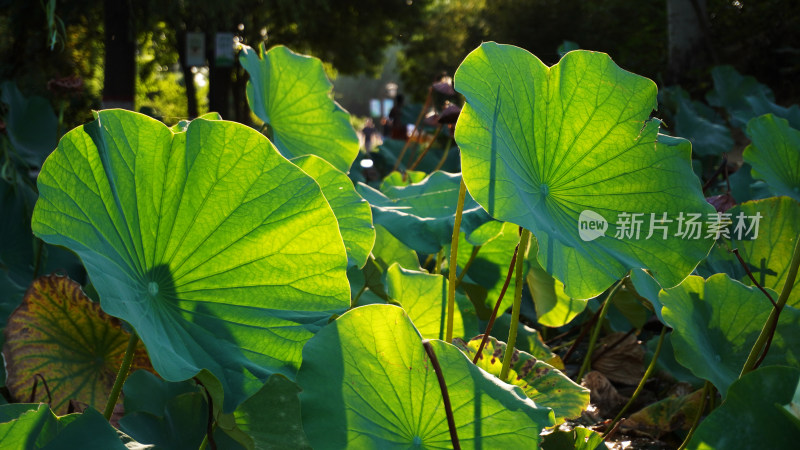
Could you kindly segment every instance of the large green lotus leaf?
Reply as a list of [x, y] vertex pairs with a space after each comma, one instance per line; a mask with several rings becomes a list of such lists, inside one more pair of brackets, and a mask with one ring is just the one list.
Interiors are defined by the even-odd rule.
[[49, 153], [53, 150], [57, 142], [58, 120], [48, 100], [39, 96], [24, 97], [14, 82], [7, 81], [0, 85], [0, 102], [7, 105], [8, 111], [5, 116], [6, 132], [10, 142], [26, 163], [32, 166], [39, 167]]
[[659, 300], [659, 294], [661, 291], [661, 287], [653, 277], [645, 271], [640, 269], [631, 271], [630, 279], [634, 289], [640, 297], [650, 302], [657, 317], [663, 324], [664, 322], [662, 315], [662, 306]]
[[198, 449], [207, 431], [208, 407], [205, 395], [195, 383], [190, 380], [181, 382], [167, 382], [146, 371], [136, 371], [129, 376], [123, 387], [125, 414], [119, 421], [119, 429], [143, 444], [150, 444], [159, 448], [181, 450]]
[[[606, 54], [584, 51], [572, 51], [550, 69], [530, 53], [517, 47], [485, 42], [465, 59], [455, 75], [455, 88], [467, 98], [456, 128], [456, 140], [461, 148], [464, 179], [471, 195], [495, 218], [521, 225], [533, 232], [539, 243], [538, 259], [546, 271], [565, 284], [565, 293], [573, 298], [586, 299], [598, 295], [632, 268], [647, 267], [662, 284], [671, 287], [681, 282], [707, 253], [713, 242], [701, 235], [699, 239], [676, 238], [678, 213], [710, 214], [714, 210], [705, 200], [691, 165], [689, 141], [658, 135], [658, 121], [647, 119], [656, 104], [656, 86], [652, 81], [620, 69]], [[641, 214], [641, 235], [623, 233], [623, 213]], [[665, 212], [671, 223], [667, 223], [667, 240], [660, 229], [648, 240], [651, 216], [660, 219]]]
[[[447, 293], [448, 279], [441, 275], [408, 270], [395, 263], [386, 271], [385, 280], [388, 295], [402, 306], [418, 331], [424, 338], [433, 339], [444, 339], [445, 331], [445, 320], [447, 316]], [[478, 320], [473, 305], [463, 294], [456, 292], [455, 303], [453, 335], [457, 337], [470, 338], [478, 333]]]
[[257, 51], [243, 44], [238, 59], [250, 76], [247, 86], [247, 98], [252, 112], [272, 128], [272, 141], [281, 153], [288, 158], [311, 154], [324, 158], [343, 173], [348, 171], [359, 150], [359, 140], [349, 120], [349, 115], [331, 97], [332, 85], [325, 74], [321, 61], [313, 57], [297, 54], [283, 46], [275, 46], [266, 52], [262, 43]]
[[99, 412], [91, 408], [80, 414], [73, 414], [57, 417], [45, 403], [37, 405], [31, 404], [26, 405], [12, 404], [0, 406], [0, 417], [16, 416], [13, 419], [0, 424], [0, 442], [4, 449], [25, 450], [98, 449], [117, 450], [127, 450], [114, 429]]
[[560, 327], [569, 323], [586, 308], [588, 301], [572, 298], [565, 293], [564, 284], [554, 278], [542, 268], [536, 256], [538, 252], [538, 241], [534, 238], [531, 242], [528, 258], [530, 269], [526, 277], [526, 282], [531, 293], [537, 316], [537, 321], [542, 325], [550, 327]]
[[800, 130], [791, 127], [785, 119], [779, 118], [771, 114], [767, 114], [753, 119], [748, 122], [746, 132], [753, 142], [743, 151], [743, 159], [752, 166], [754, 176], [764, 180], [777, 195], [785, 195], [800, 201]]
[[[360, 182], [356, 189], [372, 206], [374, 222], [383, 226], [402, 242], [418, 252], [429, 254], [437, 253], [441, 248], [451, 242], [460, 185], [460, 175], [437, 171], [420, 182], [406, 186], [390, 186], [382, 193]], [[484, 210], [467, 194], [464, 204], [461, 229], [468, 233], [491, 219]]]
[[376, 225], [376, 239], [372, 252], [378, 265], [385, 271], [391, 265], [396, 262], [403, 268], [411, 270], [421, 270], [418, 256], [416, 252], [397, 239], [384, 227], [380, 225]]
[[753, 200], [768, 198], [773, 196], [771, 189], [764, 181], [754, 179], [752, 175], [752, 167], [746, 161], [736, 172], [729, 176], [729, 180], [731, 187], [731, 194], [738, 203]]
[[800, 439], [800, 428], [795, 426], [789, 417], [781, 413], [781, 405], [788, 403], [792, 399], [793, 389], [800, 379], [800, 369], [787, 367], [762, 367], [749, 373], [731, 385], [728, 396], [722, 404], [703, 420], [688, 444], [687, 449], [709, 450], [714, 449], [795, 449]]
[[27, 285], [32, 281], [33, 263], [34, 258], [33, 249], [33, 238], [30, 227], [30, 218], [36, 198], [36, 193], [25, 183], [20, 181], [12, 183], [0, 178], [0, 211], [3, 211], [4, 218], [0, 223], [0, 232], [3, 237], [2, 245], [0, 245], [0, 270], [7, 272], [10, 278], [20, 285]]
[[300, 403], [298, 396], [300, 389], [298, 385], [280, 374], [272, 375], [263, 388], [240, 405], [234, 413], [237, 426], [253, 440], [256, 449], [290, 448], [295, 449], [311, 449], [302, 427]]
[[[181, 120], [176, 124], [169, 128], [175, 133], [185, 132], [186, 131], [191, 120]], [[220, 114], [216, 112], [209, 112], [196, 117], [200, 119], [213, 120], [223, 120]]]
[[130, 322], [144, 342], [156, 371], [169, 382], [189, 379], [205, 367], [219, 379], [226, 391], [225, 410], [231, 412], [239, 402], [257, 390], [271, 373], [279, 371], [291, 376], [299, 365], [302, 346], [333, 313], [349, 305], [345, 250], [335, 217], [315, 181], [280, 155], [265, 137], [249, 127], [230, 122], [195, 119], [184, 133], [173, 134], [166, 126], [142, 115], [121, 110], [97, 112], [97, 120], [69, 132], [45, 163], [38, 180], [40, 195], [33, 217], [33, 231], [45, 241], [72, 249], [82, 258], [106, 312]]
[[[343, 448], [412, 448], [445, 449], [452, 448], [439, 384], [418, 332], [401, 308], [391, 305], [369, 305], [351, 310], [323, 329], [304, 346], [302, 364], [297, 378], [304, 391], [300, 394], [304, 428], [313, 447], [318, 449]], [[451, 402], [456, 428], [462, 448], [535, 448], [540, 441], [539, 432], [554, 422], [551, 410], [537, 407], [519, 388], [503, 383], [474, 365], [455, 346], [434, 339], [431, 343], [441, 367]]]
[[681, 90], [677, 100], [678, 108], [675, 118], [675, 135], [689, 139], [692, 143], [693, 153], [702, 156], [710, 156], [719, 155], [732, 149], [734, 144], [730, 129], [721, 122], [715, 112], [702, 103], [690, 100], [687, 93]]
[[384, 191], [393, 186], [398, 187], [406, 186], [412, 184], [421, 182], [428, 174], [420, 171], [407, 171], [403, 173], [397, 171], [393, 171], [382, 180], [380, 186], [380, 190]]
[[[728, 253], [727, 248], [738, 248], [743, 260], [747, 263], [751, 271], [761, 285], [780, 292], [786, 280], [797, 237], [800, 232], [800, 203], [788, 197], [773, 198], [743, 203], [729, 210], [733, 222], [730, 227], [730, 243], [717, 244], [720, 252], [712, 252], [717, 267], [728, 267], [727, 271], [738, 277], [744, 284], [753, 284], [733, 255]], [[787, 302], [789, 306], [800, 307], [800, 279], [797, 279]], [[758, 234], [754, 240], [755, 230], [748, 230], [758, 215]], [[743, 227], [737, 233], [738, 218], [742, 214]]]
[[[487, 289], [486, 305], [490, 310], [494, 307], [504, 284], [515, 248], [520, 240], [519, 227], [511, 223], [504, 223], [499, 235], [482, 245], [467, 272], [466, 276], [475, 283]], [[473, 246], [462, 231], [460, 235], [458, 253], [458, 263], [459, 269], [465, 267], [472, 254]], [[513, 274], [499, 310], [504, 311], [511, 307], [513, 303], [516, 284], [516, 278]], [[523, 277], [527, 273], [529, 266], [528, 262], [524, 260], [523, 269]], [[521, 249], [519, 254], [524, 256], [525, 249]]]
[[465, 235], [467, 242], [473, 246], [482, 246], [502, 235], [506, 223], [497, 221], [491, 221], [486, 223], [485, 223], [475, 229], [470, 233]]
[[[717, 274], [706, 280], [696, 276], [689, 277], [679, 286], [662, 291], [659, 298], [663, 306], [662, 317], [673, 330], [672, 340], [677, 360], [699, 377], [711, 381], [724, 398], [731, 383], [737, 379], [752, 347], [772, 309], [772, 305], [760, 290], [742, 284], [729, 278], [726, 274]], [[777, 328], [769, 352], [763, 362], [764, 365], [790, 365], [800, 367], [800, 311], [791, 307], [785, 307], [780, 316]], [[770, 291], [773, 299], [779, 298], [775, 292]]]
[[[561, 423], [566, 419], [579, 417], [589, 404], [589, 390], [577, 384], [559, 370], [527, 353], [514, 349], [511, 366], [508, 377], [509, 383], [520, 387], [530, 399], [540, 406], [545, 406], [553, 409], [557, 425]], [[506, 344], [490, 336], [478, 360], [477, 366], [498, 377], [501, 372], [503, 356], [506, 348]], [[478, 350], [482, 337], [477, 337], [467, 342], [455, 342], [456, 346], [464, 352], [472, 360]]]
[[375, 241], [375, 231], [372, 221], [372, 215], [370, 205], [358, 194], [349, 178], [322, 158], [312, 155], [294, 158], [292, 162], [317, 181], [323, 192], [337, 219], [348, 257], [348, 266], [354, 266], [363, 267]]
[[[49, 388], [49, 393], [39, 386], [34, 401], [48, 401], [55, 412], [61, 414], [68, 413], [70, 400], [100, 409], [105, 406], [126, 350], [129, 334], [121, 328], [120, 321], [107, 315], [82, 292], [80, 285], [66, 277], [51, 275], [38, 278], [29, 288], [21, 304], [10, 317], [6, 328], [3, 352], [7, 374], [6, 384], [12, 396], [19, 400], [28, 399], [39, 376], [45, 380]], [[133, 368], [151, 368], [144, 346], [140, 342], [134, 355]]]
[[788, 108], [782, 107], [774, 103], [774, 94], [769, 87], [757, 81], [754, 77], [741, 75], [731, 66], [724, 65], [712, 68], [711, 74], [714, 84], [714, 89], [708, 92], [706, 97], [710, 105], [726, 109], [730, 117], [730, 121], [733, 125], [743, 128], [753, 118], [765, 114], [771, 113], [787, 119], [795, 128], [800, 127], [800, 106], [794, 105]]

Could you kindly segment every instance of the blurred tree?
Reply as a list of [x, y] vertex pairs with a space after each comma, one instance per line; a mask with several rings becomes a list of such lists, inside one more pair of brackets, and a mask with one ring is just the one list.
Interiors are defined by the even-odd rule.
[[490, 40], [522, 47], [532, 52], [550, 66], [559, 60], [557, 48], [565, 40], [576, 41], [583, 48], [611, 53], [621, 66], [654, 77], [666, 61], [664, 51], [666, 47], [665, 0], [648, 0], [631, 7], [631, 3], [623, 0], [608, 0], [600, 2], [586, 2], [577, 0], [455, 0], [436, 0], [428, 6], [421, 17], [422, 28], [412, 36], [399, 58], [404, 84], [416, 100], [423, 98], [432, 79], [444, 72], [452, 75], [467, 53], [484, 41]]
[[103, 100], [103, 108], [120, 108], [132, 110], [134, 106], [136, 75], [136, 42], [131, 14], [132, 5], [130, 0], [104, 0], [104, 39], [105, 51]]
[[443, 72], [452, 74], [467, 53], [486, 40], [516, 45], [531, 51], [548, 65], [558, 61], [557, 47], [565, 40], [577, 42], [581, 48], [609, 53], [620, 66], [665, 84], [680, 81], [685, 89], [698, 95], [709, 88], [711, 67], [717, 64], [729, 64], [771, 86], [782, 103], [797, 103], [800, 99], [800, 85], [796, 81], [800, 75], [800, 2], [792, 0], [645, 0], [638, 2], [607, 0], [592, 2], [569, 0], [436, 0], [428, 4], [419, 18], [422, 25], [410, 38], [398, 60], [405, 88], [418, 101], [423, 98], [432, 78]]

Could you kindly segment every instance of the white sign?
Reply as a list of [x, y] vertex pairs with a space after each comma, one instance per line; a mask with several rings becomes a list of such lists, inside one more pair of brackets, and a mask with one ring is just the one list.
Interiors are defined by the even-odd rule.
[[216, 33], [215, 44], [215, 65], [218, 67], [232, 67], [234, 62], [234, 33], [226, 33]]

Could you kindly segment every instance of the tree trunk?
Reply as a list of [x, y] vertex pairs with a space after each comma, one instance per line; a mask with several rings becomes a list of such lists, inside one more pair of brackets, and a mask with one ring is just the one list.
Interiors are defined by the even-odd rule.
[[135, 56], [136, 46], [132, 26], [130, 4], [129, 0], [104, 0], [105, 46], [104, 85], [102, 99], [103, 108], [120, 108], [134, 110], [136, 72], [136, 63]]
[[191, 71], [191, 67], [187, 65], [186, 60], [187, 55], [186, 44], [186, 27], [184, 23], [177, 34], [177, 47], [181, 69], [183, 74], [187, 100], [187, 113], [189, 119], [194, 119], [199, 115], [197, 97], [196, 86], [194, 82], [194, 75]]
[[706, 0], [667, 0], [668, 35], [668, 67], [666, 79], [669, 84], [674, 84], [687, 77], [690, 71], [703, 67], [713, 57], [708, 38], [708, 26]]
[[209, 90], [208, 94], [209, 104], [209, 112], [217, 112], [221, 115], [223, 119], [230, 120], [233, 116], [230, 106], [230, 100], [232, 84], [232, 68], [228, 67], [218, 67], [215, 61], [216, 35], [213, 31], [206, 33], [206, 51], [209, 64]]

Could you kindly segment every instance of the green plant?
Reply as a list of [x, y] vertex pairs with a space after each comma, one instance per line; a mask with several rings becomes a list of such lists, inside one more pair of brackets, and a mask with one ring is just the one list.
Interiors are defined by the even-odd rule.
[[[725, 445], [719, 431], [726, 421], [740, 421], [747, 432], [758, 435], [793, 421], [800, 333], [796, 277], [800, 259], [797, 198], [781, 197], [742, 203], [725, 215], [708, 204], [692, 167], [689, 141], [659, 134], [660, 121], [649, 117], [657, 101], [655, 83], [617, 67], [608, 55], [576, 49], [550, 68], [521, 48], [487, 42], [468, 55], [455, 75], [455, 88], [466, 100], [454, 133], [464, 173], [392, 173], [376, 188], [346, 178], [359, 149], [348, 116], [330, 99], [330, 86], [319, 61], [276, 46], [271, 50], [243, 48], [240, 58], [251, 77], [247, 98], [265, 133], [210, 115], [170, 127], [143, 115], [119, 110], [97, 111], [94, 121], [67, 133], [40, 169], [36, 207], [27, 229], [49, 244], [67, 247], [81, 258], [103, 310], [131, 327], [123, 363], [103, 409], [108, 419], [122, 390], [125, 415], [112, 421], [132, 441], [164, 448], [407, 448], [518, 448], [562, 445], [593, 449], [617, 428], [599, 434], [574, 424], [590, 401], [588, 389], [577, 384], [588, 369], [602, 373], [607, 358], [633, 333], [644, 336], [648, 316], [658, 325], [658, 343], [636, 396], [659, 363], [671, 358], [707, 383], [695, 396], [698, 422], [707, 406], [714, 411], [685, 440], [689, 447]], [[95, 409], [58, 417], [47, 407], [21, 403], [0, 406], [0, 441], [50, 449], [81, 433], [110, 441], [88, 445], [120, 447], [123, 442]], [[768, 115], [750, 119], [747, 129], [753, 143], [744, 156], [771, 190], [788, 195], [799, 190], [796, 130], [789, 123]], [[141, 338], [155, 372], [127, 372]], [[628, 333], [613, 343], [600, 345], [603, 329], [622, 326]], [[787, 426], [788, 433], [767, 441], [779, 445], [793, 441], [800, 430]], [[576, 351], [584, 355], [578, 371], [566, 364]], [[765, 218], [757, 238], [752, 240], [754, 217]], [[49, 383], [61, 399], [79, 395]], [[714, 222], [695, 233], [688, 228], [699, 220]], [[100, 324], [75, 329], [112, 329], [100, 318]], [[771, 141], [780, 143], [775, 152], [764, 151]], [[712, 386], [724, 401], [716, 407]], [[552, 430], [563, 422], [574, 430]], [[551, 349], [540, 332], [560, 347]]]

